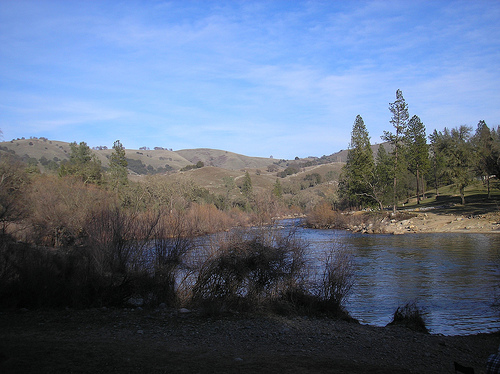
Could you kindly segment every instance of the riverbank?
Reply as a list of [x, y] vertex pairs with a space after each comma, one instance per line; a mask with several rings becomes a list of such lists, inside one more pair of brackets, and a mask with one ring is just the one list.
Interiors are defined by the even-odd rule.
[[441, 213], [437, 213], [430, 211], [413, 211], [404, 211], [405, 219], [393, 219], [389, 217], [385, 217], [377, 220], [369, 220], [360, 224], [352, 224], [348, 229], [354, 232], [402, 234], [411, 233], [443, 233], [448, 232], [457, 233], [461, 232], [466, 233], [500, 233], [500, 213], [496, 212], [492, 212], [478, 215], [472, 215]]
[[185, 311], [163, 310], [103, 309], [84, 310], [3, 312], [0, 316], [0, 372], [5, 373], [184, 373], [381, 373], [454, 373], [453, 362], [457, 361], [464, 365], [474, 367], [477, 373], [483, 373], [488, 355], [496, 351], [500, 342], [500, 333], [469, 336], [439, 336], [414, 332], [401, 327], [376, 327], [320, 318], [264, 316], [235, 316], [213, 319]]

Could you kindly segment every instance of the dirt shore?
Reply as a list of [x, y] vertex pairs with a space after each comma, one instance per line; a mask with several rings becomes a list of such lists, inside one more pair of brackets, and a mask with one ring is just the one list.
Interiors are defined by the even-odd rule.
[[0, 373], [425, 373], [454, 373], [453, 362], [457, 361], [465, 365], [474, 367], [477, 373], [484, 373], [487, 356], [496, 351], [500, 342], [500, 333], [469, 336], [440, 336], [413, 332], [401, 327], [375, 327], [327, 319], [300, 317], [263, 317], [233, 316], [216, 319], [171, 310], [103, 309], [78, 311], [73, 310], [55, 311], [8, 311], [0, 314]]
[[429, 211], [407, 211], [408, 218], [401, 220], [386, 218], [379, 222], [351, 227], [351, 231], [369, 233], [388, 233], [395, 234], [418, 233], [437, 233], [452, 232], [475, 233], [496, 233], [500, 234], [500, 213], [497, 212], [478, 215], [468, 215], [436, 213]]

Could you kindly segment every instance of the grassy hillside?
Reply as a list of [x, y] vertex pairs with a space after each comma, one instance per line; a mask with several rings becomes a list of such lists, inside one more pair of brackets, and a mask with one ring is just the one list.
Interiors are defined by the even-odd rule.
[[[126, 149], [126, 157], [130, 160], [135, 160], [130, 162], [132, 172], [136, 174], [146, 174], [149, 170], [176, 171], [188, 165], [196, 164], [200, 160], [207, 166], [212, 166], [232, 170], [237, 170], [249, 168], [265, 169], [276, 160], [268, 158], [251, 157], [220, 150], [204, 149], [199, 149], [172, 151], [164, 149], [152, 150], [138, 150]], [[20, 139], [0, 143], [0, 150], [9, 151], [22, 158], [27, 159], [45, 160], [59, 162], [69, 159], [70, 151], [69, 142], [54, 141], [42, 138], [43, 139]], [[103, 167], [107, 167], [109, 163], [108, 159], [112, 151], [111, 149], [93, 150]]]
[[[348, 150], [342, 150], [329, 156], [315, 157], [293, 160], [281, 160], [270, 158], [246, 156], [227, 151], [205, 148], [198, 149], [188, 149], [173, 151], [165, 149], [143, 150], [126, 149], [126, 158], [142, 162], [146, 168], [150, 166], [155, 169], [164, 168], [171, 170], [179, 170], [186, 166], [195, 164], [200, 161], [206, 166], [211, 166], [230, 170], [253, 169], [260, 169], [264, 172], [270, 165], [283, 169], [291, 165], [319, 165], [346, 161]], [[58, 162], [69, 158], [70, 149], [69, 143], [43, 138], [35, 139], [19, 139], [10, 141], [0, 142], [0, 150], [14, 152], [17, 156], [39, 160], [43, 157], [49, 161], [54, 159]], [[108, 167], [108, 158], [112, 151], [111, 146], [110, 149], [93, 150], [102, 163], [103, 167]], [[373, 144], [372, 148], [375, 155], [379, 146]]]
[[[345, 163], [347, 161], [348, 149], [344, 150], [342, 150], [331, 155], [322, 157], [322, 159], [324, 159], [326, 163], [333, 162], [341, 162]], [[373, 156], [375, 157], [380, 146], [384, 146], [388, 154], [391, 150], [391, 146], [389, 143], [385, 142], [385, 143], [371, 145], [371, 148], [373, 152]]]
[[174, 152], [191, 162], [191, 164], [195, 164], [200, 161], [204, 163], [207, 166], [212, 166], [231, 170], [235, 170], [248, 168], [259, 169], [265, 169], [276, 161], [270, 158], [250, 157], [226, 151], [203, 148], [198, 149], [193, 149], [181, 150]]
[[19, 157], [29, 158], [33, 158], [39, 161], [43, 157], [49, 160], [54, 160], [58, 162], [69, 158], [70, 148], [69, 143], [57, 141], [52, 141], [44, 139], [22, 139], [6, 142], [0, 142], [0, 149], [4, 151], [9, 151]]
[[[258, 194], [265, 191], [271, 191], [278, 179], [283, 191], [283, 198], [288, 204], [307, 208], [313, 206], [322, 198], [333, 196], [343, 162], [330, 162], [330, 160], [344, 160], [343, 152], [326, 157], [289, 160], [278, 160], [270, 158], [251, 157], [226, 151], [205, 148], [174, 151], [164, 149], [146, 150], [126, 150], [130, 178], [140, 181], [145, 175], [160, 174], [173, 181], [191, 181], [215, 194], [235, 198], [241, 195], [240, 189], [244, 175], [248, 171], [252, 181], [253, 191]], [[42, 139], [21, 139], [0, 143], [0, 152], [8, 152], [32, 164], [36, 164], [43, 171], [56, 171], [61, 162], [68, 160], [71, 152], [69, 143]], [[112, 149], [99, 149], [93, 151], [104, 167], [108, 167]], [[185, 171], [179, 171], [187, 166], [196, 164], [203, 161], [204, 167]]]

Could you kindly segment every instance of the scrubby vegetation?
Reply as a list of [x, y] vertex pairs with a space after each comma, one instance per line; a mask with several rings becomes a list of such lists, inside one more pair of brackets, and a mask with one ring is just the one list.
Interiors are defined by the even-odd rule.
[[[287, 211], [279, 196], [272, 193], [254, 192], [251, 177], [247, 171], [239, 187], [233, 182], [231, 188], [240, 193], [236, 199], [227, 194], [217, 195], [187, 179], [170, 181], [159, 175], [146, 177], [136, 182], [127, 179], [124, 173], [127, 163], [123, 147], [116, 142], [109, 170], [105, 171], [85, 143], [72, 143], [70, 160], [61, 166], [57, 175], [32, 172], [29, 166], [2, 152], [0, 165], [1, 183], [0, 201], [2, 230], [0, 237], [0, 303], [7, 307], [75, 307], [122, 306], [128, 303], [153, 307], [161, 305], [195, 308], [213, 314], [232, 310], [281, 313], [320, 313], [346, 317], [342, 304], [349, 289], [340, 285], [344, 281], [331, 259], [326, 265], [325, 278], [318, 281], [310, 277], [305, 251], [308, 247], [291, 231], [276, 230], [270, 225], [272, 218]], [[209, 240], [200, 237], [212, 233]]]
[[393, 316], [393, 320], [388, 325], [394, 325], [403, 326], [412, 330], [425, 333], [428, 333], [424, 317], [424, 313], [422, 309], [418, 307], [415, 302], [411, 302], [397, 308]]

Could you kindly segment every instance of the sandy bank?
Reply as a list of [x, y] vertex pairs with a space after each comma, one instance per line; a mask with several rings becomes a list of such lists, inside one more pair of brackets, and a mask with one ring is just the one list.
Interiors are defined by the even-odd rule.
[[448, 214], [444, 214], [429, 212], [412, 211], [407, 213], [411, 218], [400, 220], [385, 218], [376, 222], [350, 227], [353, 232], [376, 233], [388, 233], [395, 234], [418, 233], [434, 233], [455, 232], [478, 233], [496, 233], [500, 234], [500, 213], [490, 213], [472, 216]]

